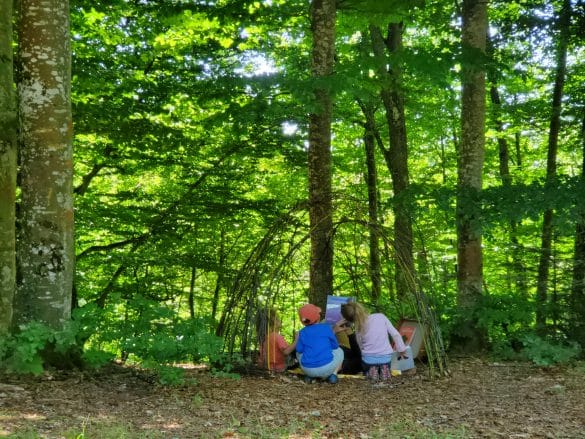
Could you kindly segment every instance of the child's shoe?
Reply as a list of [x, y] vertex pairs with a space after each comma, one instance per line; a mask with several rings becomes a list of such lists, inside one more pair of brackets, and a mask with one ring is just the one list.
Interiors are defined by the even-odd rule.
[[386, 381], [390, 380], [391, 376], [391, 373], [390, 368], [388, 364], [384, 364], [380, 366], [380, 377], [382, 381]]
[[327, 382], [331, 384], [336, 384], [338, 382], [338, 378], [336, 374], [332, 374], [327, 378]]
[[371, 381], [375, 383], [376, 382], [379, 380], [379, 373], [378, 366], [376, 365], [372, 366], [370, 366], [368, 371], [367, 374], [367, 378]]

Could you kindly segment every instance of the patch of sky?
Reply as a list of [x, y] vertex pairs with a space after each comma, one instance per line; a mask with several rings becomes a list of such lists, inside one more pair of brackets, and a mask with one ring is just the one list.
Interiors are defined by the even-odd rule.
[[234, 70], [234, 72], [245, 77], [249, 77], [269, 75], [278, 72], [278, 70], [275, 65], [274, 61], [268, 58], [263, 54], [255, 52], [251, 52], [244, 55], [241, 59], [241, 67]]
[[295, 134], [298, 130], [298, 123], [286, 121], [281, 124], [283, 134], [289, 136], [291, 136]]

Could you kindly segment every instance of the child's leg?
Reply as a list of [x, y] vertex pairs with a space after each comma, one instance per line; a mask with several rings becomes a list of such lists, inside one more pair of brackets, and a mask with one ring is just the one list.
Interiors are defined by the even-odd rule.
[[367, 370], [366, 375], [369, 380], [373, 382], [377, 382], [378, 381], [380, 376], [379, 371], [379, 366], [377, 365], [369, 365], [368, 369]]
[[386, 381], [390, 380], [391, 376], [391, 373], [390, 364], [387, 363], [385, 364], [380, 365], [380, 378], [382, 381]]

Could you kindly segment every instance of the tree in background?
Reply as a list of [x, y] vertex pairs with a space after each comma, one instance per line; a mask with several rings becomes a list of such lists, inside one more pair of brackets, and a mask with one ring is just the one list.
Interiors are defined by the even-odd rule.
[[[559, 33], [556, 56], [556, 70], [552, 102], [548, 141], [546, 175], [546, 185], [555, 186], [557, 176], [557, 163], [558, 145], [561, 121], [561, 115], [563, 92], [565, 81], [571, 17], [571, 0], [563, 0], [558, 21], [558, 29]], [[539, 335], [544, 336], [547, 331], [547, 317], [550, 317], [547, 305], [549, 277], [549, 270], [551, 262], [552, 252], [554, 210], [548, 207], [543, 214], [540, 255], [539, 260], [536, 299], [537, 308], [536, 313], [536, 328]]]
[[488, 19], [487, 14], [487, 2], [483, 0], [463, 0], [462, 23], [462, 73], [461, 141], [458, 153], [457, 213], [456, 211], [458, 248], [457, 257], [457, 269], [458, 307], [460, 315], [460, 322], [452, 337], [453, 346], [471, 352], [483, 349], [486, 344], [485, 331], [478, 326], [475, 313], [482, 300], [483, 266], [480, 193], [482, 189], [482, 181], [485, 141], [485, 55]]
[[380, 136], [376, 126], [373, 104], [363, 102], [358, 100], [360, 106], [365, 117], [363, 140], [366, 160], [366, 181], [368, 193], [368, 223], [369, 245], [369, 274], [371, 285], [371, 298], [374, 304], [377, 304], [382, 295], [381, 280], [381, 263], [379, 243], [380, 239], [378, 205], [379, 205], [378, 192], [378, 176], [375, 153], [376, 147], [376, 138]]
[[372, 41], [373, 52], [378, 61], [378, 71], [380, 75], [381, 87], [380, 94], [385, 110], [389, 136], [389, 145], [387, 149], [380, 144], [392, 180], [394, 200], [394, 237], [396, 290], [398, 298], [404, 298], [415, 289], [415, 273], [413, 257], [413, 238], [411, 212], [406, 194], [409, 186], [408, 153], [407, 133], [401, 68], [399, 59], [401, 55], [402, 46], [403, 22], [388, 24], [385, 38], [379, 26], [371, 24], [369, 28]]
[[314, 79], [315, 106], [310, 116], [309, 127], [309, 147], [308, 158], [311, 248], [309, 301], [325, 309], [327, 295], [332, 293], [333, 281], [333, 212], [331, 186], [331, 125], [333, 100], [328, 81], [334, 72], [336, 0], [314, 0], [311, 5], [311, 22], [313, 39], [312, 56], [312, 75]]
[[16, 266], [15, 249], [16, 243], [15, 220], [16, 172], [16, 112], [14, 94], [12, 36], [13, 0], [0, 0], [0, 7], [0, 334], [9, 331], [11, 325], [13, 310], [13, 301], [16, 278]]
[[[511, 150], [505, 125], [502, 99], [498, 87], [498, 80], [502, 73], [494, 65], [497, 58], [495, 45], [492, 39], [488, 35], [487, 48], [489, 58], [493, 66], [488, 71], [489, 91], [491, 106], [491, 123], [495, 129], [497, 134], [498, 156], [498, 166], [502, 187], [512, 193], [513, 176], [510, 170], [511, 154]], [[518, 231], [519, 225], [517, 220], [509, 219], [509, 236], [511, 252], [511, 273], [506, 276], [507, 280], [511, 277], [516, 280], [513, 282], [508, 281], [511, 291], [515, 286], [515, 289], [521, 297], [525, 299], [528, 295], [526, 273], [526, 269], [521, 258], [522, 245], [519, 241], [518, 236]], [[516, 154], [517, 167], [520, 169], [521, 165], [521, 158], [520, 153]], [[520, 134], [516, 131], [516, 137]]]
[[53, 0], [41, 2], [30, 0], [21, 0], [18, 6], [18, 67], [17, 86], [19, 113], [20, 176], [21, 197], [17, 254], [19, 270], [15, 300], [14, 321], [18, 324], [36, 321], [59, 330], [70, 319], [74, 264], [74, 247], [72, 131], [72, 119], [70, 101], [71, 59], [69, 25], [69, 2], [65, 0]]
[[[461, 41], [455, 8], [459, 2], [426, 1], [425, 7], [402, 13], [397, 6], [415, 2], [362, 0], [346, 0], [335, 4], [335, 71], [319, 77], [306, 68], [312, 50], [305, 3], [299, 0], [280, 2], [226, 1], [221, 9], [213, 3], [109, 0], [71, 0], [74, 56], [75, 179], [76, 283], [79, 308], [74, 318], [89, 330], [87, 349], [97, 345], [122, 358], [150, 356], [163, 330], [174, 347], [177, 332], [192, 328], [192, 336], [214, 331], [224, 338], [227, 352], [255, 349], [251, 315], [260, 307], [272, 304], [291, 316], [317, 279], [322, 285], [310, 291], [310, 300], [322, 305], [326, 294], [354, 295], [399, 317], [409, 316], [459, 334], [453, 310], [457, 301], [455, 203], [457, 173], [456, 152], [467, 151], [460, 146], [458, 72]], [[522, 132], [514, 159], [525, 163], [520, 173], [501, 168], [495, 141], [487, 147], [478, 189], [460, 190], [459, 220], [482, 239], [479, 279], [469, 279], [469, 285], [481, 289], [471, 297], [473, 325], [487, 329], [490, 342], [510, 339], [506, 330], [520, 342], [533, 335], [535, 276], [526, 283], [526, 296], [516, 297], [509, 285], [520, 269], [510, 265], [510, 224], [517, 224], [518, 266], [536, 273], [536, 242], [545, 208], [555, 208], [553, 291], [563, 307], [570, 291], [569, 256], [575, 232], [575, 156], [583, 153], [570, 143], [578, 131], [570, 118], [563, 119], [557, 186], [545, 189], [542, 147], [549, 118], [549, 67], [554, 64], [552, 47], [559, 35], [548, 33], [550, 6], [562, 0], [544, 2], [491, 2], [490, 22], [497, 40], [500, 98], [493, 101], [495, 129], [485, 133], [490, 140], [507, 132]], [[408, 199], [414, 233], [412, 242], [423, 299], [395, 299], [394, 227], [383, 227], [397, 220], [396, 188], [390, 166], [375, 166], [385, 148], [374, 149], [389, 128], [379, 88], [389, 84], [405, 98], [404, 124], [408, 127]], [[307, 129], [310, 138], [328, 142], [311, 178], [327, 203], [314, 202], [324, 222], [311, 222], [307, 205]], [[403, 23], [401, 49], [391, 53], [383, 36], [384, 62], [376, 61], [367, 29], [372, 22], [385, 31], [388, 22]], [[326, 225], [319, 237], [326, 253], [335, 250], [332, 267], [311, 256], [310, 235], [317, 225]], [[467, 81], [462, 126], [467, 147], [472, 143], [470, 85]], [[481, 49], [464, 49], [465, 78], [472, 78], [478, 63], [483, 68]], [[399, 85], [380, 81], [379, 66], [401, 66]], [[330, 110], [335, 92], [335, 108], [326, 127], [309, 124]], [[355, 96], [368, 105], [366, 134]], [[570, 85], [581, 87], [574, 75], [566, 75]], [[570, 316], [567, 307], [560, 310], [560, 320]], [[308, 260], [315, 277], [306, 279]], [[512, 187], [502, 183], [513, 173]], [[335, 200], [335, 212], [331, 212], [331, 191]], [[444, 352], [440, 342], [434, 351]]]
[[[573, 331], [570, 337], [579, 343], [583, 347], [585, 347], [585, 210], [582, 205], [577, 212], [578, 213], [575, 235], [573, 267], [573, 277], [571, 289], [571, 298], [570, 303], [571, 307], [570, 316], [570, 323]], [[581, 183], [585, 186], [585, 113], [582, 120], [581, 139], [582, 149]]]
[[[569, 327], [571, 331], [568, 336], [579, 343], [585, 349], [585, 204], [581, 196], [576, 211], [576, 219], [573, 254], [573, 267], [570, 300], [570, 314]], [[579, 180], [581, 189], [579, 193], [581, 194], [585, 185], [585, 84], [584, 80], [585, 64], [581, 62], [571, 73], [572, 77], [581, 78], [581, 81], [576, 81], [576, 90], [568, 89], [567, 94], [575, 96], [574, 101], [581, 104], [577, 111], [578, 117], [581, 121], [580, 131], [577, 142], [580, 147], [581, 163]], [[578, 30], [574, 33], [574, 46], [583, 50], [585, 39], [585, 3], [580, 2], [580, 7], [574, 7], [574, 29]]]

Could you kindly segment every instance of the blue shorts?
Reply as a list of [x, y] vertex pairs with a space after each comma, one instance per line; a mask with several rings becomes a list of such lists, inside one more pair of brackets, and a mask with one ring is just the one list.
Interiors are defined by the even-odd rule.
[[297, 357], [299, 361], [302, 370], [304, 374], [310, 377], [315, 378], [321, 378], [325, 379], [331, 375], [336, 373], [340, 368], [344, 358], [344, 352], [340, 347], [332, 351], [333, 357], [332, 361], [325, 365], [313, 368], [307, 368], [302, 366], [302, 354], [297, 353]]
[[362, 362], [367, 365], [373, 365], [390, 364], [392, 359], [392, 354], [388, 354], [390, 355], [362, 355]]

